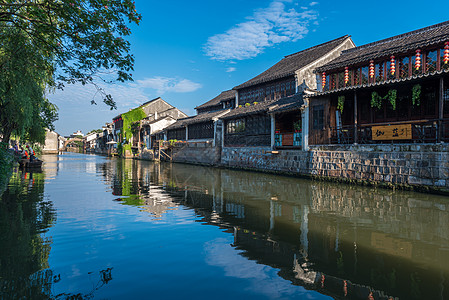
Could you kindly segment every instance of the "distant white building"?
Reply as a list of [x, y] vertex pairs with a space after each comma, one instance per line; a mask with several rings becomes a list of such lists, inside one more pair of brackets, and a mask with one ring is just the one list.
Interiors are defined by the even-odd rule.
[[61, 136], [57, 133], [53, 131], [46, 129], [46, 136], [45, 143], [42, 149], [42, 153], [45, 154], [58, 154], [59, 151], [63, 149], [65, 138]]
[[81, 136], [85, 137], [84, 136], [84, 135], [81, 130], [77, 130], [77, 131], [73, 133], [70, 137]]

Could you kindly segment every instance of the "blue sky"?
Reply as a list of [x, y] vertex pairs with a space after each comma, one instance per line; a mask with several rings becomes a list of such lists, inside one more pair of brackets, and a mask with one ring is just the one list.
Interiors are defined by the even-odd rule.
[[[49, 99], [59, 107], [59, 119], [55, 124], [57, 133], [67, 135], [79, 129], [84, 133], [99, 128], [115, 116], [158, 96], [190, 115], [196, 114], [193, 108], [211, 99], [220, 93], [248, 80], [267, 69], [287, 55], [347, 34], [351, 36], [357, 46], [449, 20], [449, 2], [440, 0], [428, 1], [327, 1], [276, 0], [180, 1], [176, 0], [168, 1], [136, 0], [136, 6], [143, 18], [139, 26], [132, 26], [132, 34], [129, 38], [135, 58], [134, 82], [104, 86], [107, 92], [112, 94], [119, 109], [111, 111], [95, 93], [94, 87], [69, 85], [63, 90], [49, 95]], [[99, 105], [90, 105], [93, 97]]]

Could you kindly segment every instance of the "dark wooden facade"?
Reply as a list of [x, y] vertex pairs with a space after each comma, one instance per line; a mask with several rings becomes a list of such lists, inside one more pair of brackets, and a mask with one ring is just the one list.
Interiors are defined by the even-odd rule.
[[254, 114], [238, 117], [240, 118], [225, 120], [224, 146], [229, 147], [262, 146], [271, 146], [271, 121], [270, 116], [264, 113], [260, 114]]
[[[321, 93], [310, 98], [309, 115], [309, 144], [392, 143], [432, 143], [449, 141], [449, 21], [419, 30], [349, 50], [333, 61], [317, 70], [320, 78]], [[376, 136], [374, 131], [384, 134], [379, 128], [391, 129], [399, 126], [405, 126], [409, 132], [405, 138], [400, 138], [396, 135], [386, 137]]]
[[261, 84], [240, 89], [239, 92], [238, 105], [244, 105], [248, 103], [260, 102], [270, 100], [276, 100], [288, 96], [295, 94], [296, 90], [295, 76], [289, 76], [281, 80], [272, 81]]
[[167, 140], [174, 140], [185, 141], [186, 139], [186, 129], [184, 126], [183, 128], [179, 128], [167, 130]]
[[211, 119], [210, 121], [200, 122], [202, 123], [196, 123], [189, 125], [188, 126], [188, 138], [189, 140], [202, 139], [209, 139], [214, 137], [214, 123]]

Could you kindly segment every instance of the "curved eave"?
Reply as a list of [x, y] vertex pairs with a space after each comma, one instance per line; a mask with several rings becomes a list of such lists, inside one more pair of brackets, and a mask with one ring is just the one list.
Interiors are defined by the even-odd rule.
[[329, 95], [332, 94], [349, 91], [361, 89], [370, 88], [381, 86], [385, 86], [400, 83], [409, 82], [420, 79], [436, 77], [443, 74], [449, 73], [449, 69], [447, 70], [443, 70], [437, 71], [430, 73], [418, 75], [413, 75], [415, 76], [400, 79], [396, 79], [380, 82], [349, 87], [337, 89], [331, 91], [321, 92], [316, 93], [318, 94], [308, 96], [308, 98], [315, 98], [319, 96]]

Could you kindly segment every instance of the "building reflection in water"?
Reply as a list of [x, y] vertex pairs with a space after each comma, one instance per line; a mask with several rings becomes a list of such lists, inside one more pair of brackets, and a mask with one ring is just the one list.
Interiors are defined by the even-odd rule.
[[234, 246], [244, 257], [280, 269], [279, 275], [295, 284], [338, 298], [359, 299], [405, 299], [449, 299], [449, 230], [449, 205], [445, 197], [416, 193], [374, 189], [311, 181], [272, 175], [176, 164], [155, 164], [139, 161], [112, 160], [99, 167], [112, 189], [114, 195], [127, 197], [119, 198], [124, 204], [137, 205], [159, 219], [169, 210], [181, 206], [193, 209], [201, 222], [219, 227], [234, 235]]

